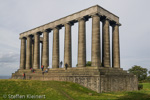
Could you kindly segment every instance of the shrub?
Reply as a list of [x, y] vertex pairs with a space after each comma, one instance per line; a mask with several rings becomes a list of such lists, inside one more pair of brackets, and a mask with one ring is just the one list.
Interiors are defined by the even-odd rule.
[[131, 73], [132, 73], [137, 76], [139, 81], [143, 81], [147, 78], [147, 74], [148, 70], [146, 68], [142, 68], [141, 66], [134, 65], [136, 66], [134, 66], [128, 70], [130, 74]]
[[143, 89], [143, 85], [142, 84], [138, 84], [138, 90], [139, 90]]
[[87, 61], [86, 66], [91, 66], [91, 61]]
[[146, 79], [147, 82], [150, 82], [150, 77], [149, 75]]

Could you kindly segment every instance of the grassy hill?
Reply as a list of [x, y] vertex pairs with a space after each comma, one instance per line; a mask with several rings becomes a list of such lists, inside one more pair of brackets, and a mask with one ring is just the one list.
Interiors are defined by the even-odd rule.
[[[120, 92], [102, 93], [100, 94], [90, 90], [77, 84], [69, 82], [48, 81], [44, 81], [28, 80], [11, 80], [5, 79], [7, 80], [0, 80], [0, 100], [13, 100], [15, 98], [14, 100], [29, 100], [33, 100], [32, 98], [34, 98], [34, 100], [72, 100], [104, 100], [102, 99], [108, 100], [112, 99], [131, 100], [150, 100], [150, 83], [142, 83], [144, 87], [144, 89], [139, 91], [129, 92]], [[16, 99], [17, 98], [19, 99]], [[40, 98], [42, 99], [39, 99]]]

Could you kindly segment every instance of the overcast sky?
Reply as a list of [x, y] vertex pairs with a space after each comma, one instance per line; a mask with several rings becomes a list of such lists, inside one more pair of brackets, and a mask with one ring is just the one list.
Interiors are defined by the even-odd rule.
[[[150, 69], [150, 25], [150, 0], [0, 0], [0, 75], [9, 75], [19, 69], [20, 55], [20, 44], [19, 35], [20, 33], [39, 26], [58, 19], [74, 13], [87, 8], [98, 4], [109, 11], [120, 17], [120, 22], [122, 25], [120, 28], [120, 41], [121, 67], [126, 70], [130, 68], [135, 65], [138, 65]], [[77, 50], [78, 44], [77, 46], [78, 38], [78, 22], [72, 26], [72, 60], [73, 66], [76, 66], [77, 62]], [[86, 22], [87, 46], [86, 45], [87, 51], [87, 61], [91, 61], [91, 23], [91, 19]], [[64, 61], [63, 60], [64, 41], [64, 27], [60, 31], [60, 60]], [[52, 56], [52, 41], [53, 31], [50, 34], [50, 66], [51, 68]], [[110, 29], [110, 36], [111, 34], [111, 27]]]

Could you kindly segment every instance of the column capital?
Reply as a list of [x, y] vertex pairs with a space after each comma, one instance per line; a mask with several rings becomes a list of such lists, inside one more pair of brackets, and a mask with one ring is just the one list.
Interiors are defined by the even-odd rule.
[[56, 26], [52, 29], [58, 29], [58, 30], [62, 28], [62, 27], [58, 25], [59, 26]]
[[34, 35], [41, 35], [42, 33], [42, 31], [37, 31], [39, 32], [34, 33]]
[[111, 18], [107, 17], [103, 20], [106, 20], [110, 22], [111, 20]]
[[116, 22], [110, 25], [113, 27], [115, 26], [118, 25], [116, 26], [121, 26], [121, 24], [120, 23], [116, 23]]
[[97, 16], [99, 17], [103, 16], [99, 13], [94, 13], [89, 16], [93, 17]]
[[30, 37], [32, 38], [33, 37], [32, 33], [31, 35], [28, 35], [27, 38]]
[[81, 17], [76, 20], [78, 21], [85, 20], [85, 21], [87, 20], [83, 17]]
[[116, 23], [116, 25], [121, 26], [121, 24], [120, 23]]
[[108, 21], [108, 22], [112, 21], [107, 17], [101, 21], [103, 22]]
[[67, 22], [63, 24], [65, 26], [67, 24], [71, 26], [75, 24], [71, 22]]
[[109, 20], [110, 22], [111, 18], [106, 16], [105, 20]]
[[27, 37], [21, 37], [20, 40], [23, 39], [27, 39]]
[[48, 29], [43, 30], [43, 32], [47, 32], [47, 33], [51, 32], [52, 29], [48, 28]]

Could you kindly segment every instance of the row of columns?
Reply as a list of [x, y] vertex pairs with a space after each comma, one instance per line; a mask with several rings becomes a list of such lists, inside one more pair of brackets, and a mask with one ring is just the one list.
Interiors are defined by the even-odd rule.
[[[101, 63], [101, 57], [100, 29], [100, 15], [96, 14], [91, 16], [92, 18], [92, 54], [91, 58], [92, 64], [91, 66], [95, 66], [99, 67], [101, 66], [106, 67], [110, 67], [110, 37], [109, 28], [110, 24], [109, 19], [105, 18], [102, 22], [103, 23], [102, 30], [102, 66]], [[21, 48], [20, 65], [20, 69], [29, 69], [32, 67], [35, 69], [39, 69], [40, 63], [40, 34], [42, 33], [38, 32], [40, 33], [35, 33], [34, 36], [31, 35], [28, 36], [26, 40], [26, 38], [22, 38], [21, 41]], [[78, 66], [81, 67], [85, 67], [86, 65], [86, 20], [85, 18], [81, 18], [77, 21], [79, 22], [78, 33]], [[118, 24], [114, 24], [113, 26], [112, 24], [112, 67], [115, 68], [120, 68], [120, 64], [119, 39], [119, 26]], [[71, 28], [72, 24], [70, 23], [66, 23], [65, 25], [64, 23], [65, 29], [65, 33], [64, 60], [64, 64], [66, 64], [69, 66], [67, 67], [72, 67], [72, 57], [71, 50], [72, 52], [71, 43]], [[52, 64], [52, 68], [59, 68], [59, 31], [60, 27], [57, 27], [53, 28], [53, 47]], [[46, 30], [43, 32], [43, 36], [42, 55], [42, 65], [46, 66], [45, 67], [45, 68], [49, 66], [49, 34], [50, 30]], [[33, 42], [32, 39], [34, 37], [34, 43], [31, 42]], [[27, 43], [26, 45], [26, 41], [27, 39]]]

